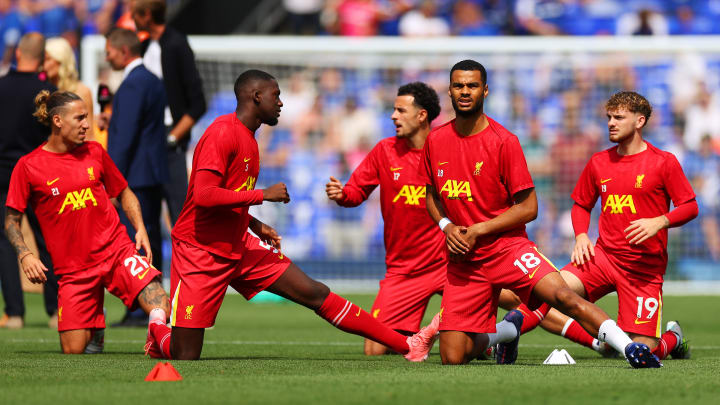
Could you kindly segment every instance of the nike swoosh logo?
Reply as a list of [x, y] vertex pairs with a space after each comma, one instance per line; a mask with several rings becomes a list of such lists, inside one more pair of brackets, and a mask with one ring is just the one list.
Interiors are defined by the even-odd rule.
[[359, 317], [360, 314], [362, 310], [360, 309], [362, 308], [358, 308], [358, 311], [355, 316], [358, 317]]
[[244, 158], [243, 160], [245, 161], [243, 162], [247, 162], [251, 160], [251, 158]]
[[600, 180], [600, 183], [603, 184], [612, 180], [612, 178], [607, 178], [609, 179], [604, 179]]
[[645, 321], [641, 321], [637, 318], [635, 319], [635, 323], [636, 325], [645, 324], [651, 322], [650, 320]]
[[141, 280], [143, 279], [150, 269], [151, 268], [149, 268], [144, 271], [146, 272], [144, 272], [138, 276], [138, 279]]
[[450, 162], [446, 161], [444, 162], [439, 162], [439, 163], [438, 165], [440, 166], [448, 163]]
[[535, 269], [532, 273], [528, 275], [529, 279], [532, 279], [537, 271], [539, 267]]
[[400, 170], [403, 168], [401, 167], [394, 168], [392, 167], [391, 166], [390, 171], [395, 171]]
[[59, 177], [51, 181], [47, 181], [46, 184], [49, 186], [53, 184], [60, 179], [59, 178]]

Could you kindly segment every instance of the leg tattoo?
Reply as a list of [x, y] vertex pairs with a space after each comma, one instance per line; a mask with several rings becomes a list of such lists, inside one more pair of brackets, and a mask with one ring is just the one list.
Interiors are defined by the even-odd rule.
[[148, 314], [153, 308], [160, 308], [169, 313], [170, 309], [168, 296], [157, 279], [155, 279], [144, 288], [139, 294], [137, 298], [140, 307]]

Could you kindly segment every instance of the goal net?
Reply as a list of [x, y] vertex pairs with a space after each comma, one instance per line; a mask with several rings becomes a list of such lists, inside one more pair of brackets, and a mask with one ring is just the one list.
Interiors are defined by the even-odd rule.
[[[340, 208], [326, 198], [324, 188], [330, 174], [345, 182], [352, 170], [379, 139], [395, 135], [390, 115], [398, 86], [413, 81], [425, 81], [437, 90], [443, 110], [435, 126], [454, 117], [447, 93], [450, 66], [467, 57], [481, 62], [488, 70], [489, 95], [484, 104], [487, 113], [519, 137], [535, 182], [540, 204], [538, 219], [527, 226], [530, 236], [559, 267], [567, 263], [574, 239], [569, 213], [572, 202], [569, 196], [583, 167], [593, 153], [608, 147], [604, 102], [619, 90], [635, 90], [647, 97], [655, 109], [644, 133], [651, 143], [676, 155], [692, 183], [701, 205], [700, 218], [670, 232], [670, 279], [718, 279], [720, 247], [711, 245], [718, 233], [720, 124], [706, 112], [720, 116], [720, 45], [715, 37], [667, 37], [663, 38], [585, 37], [440, 38], [436, 39], [226, 36], [189, 38], [203, 82], [209, 110], [193, 129], [193, 145], [216, 116], [234, 111], [233, 83], [238, 74], [250, 67], [267, 71], [279, 80], [284, 108], [277, 127], [262, 127], [257, 137], [261, 150], [262, 168], [256, 187], [261, 188], [280, 181], [286, 183], [292, 199], [291, 204], [266, 204], [252, 209], [253, 214], [275, 227], [283, 237], [283, 251], [312, 276], [325, 280], [347, 280], [351, 286], [375, 286], [384, 273], [383, 230], [377, 192], [358, 208]], [[83, 80], [91, 86], [106, 78], [102, 37], [88, 37], [83, 42]], [[596, 235], [597, 206], [590, 233]]]

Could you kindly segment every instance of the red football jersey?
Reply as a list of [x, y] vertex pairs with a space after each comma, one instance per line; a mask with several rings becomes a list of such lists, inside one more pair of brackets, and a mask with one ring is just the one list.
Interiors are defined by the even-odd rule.
[[660, 230], [656, 236], [638, 245], [629, 245], [625, 231], [632, 220], [656, 217], [668, 213], [671, 199], [675, 206], [694, 200], [695, 195], [677, 160], [673, 154], [660, 150], [647, 142], [647, 149], [640, 153], [627, 156], [618, 155], [616, 146], [593, 155], [583, 171], [572, 194], [572, 199], [582, 207], [591, 210], [600, 196], [601, 200], [601, 212], [599, 220], [599, 237], [597, 243], [607, 251], [610, 259], [623, 268], [640, 272], [664, 274], [667, 263], [667, 229]]
[[[425, 143], [421, 180], [434, 186], [441, 198], [442, 206], [448, 218], [456, 225], [468, 226], [494, 218], [508, 209], [514, 204], [513, 195], [521, 191], [534, 187], [518, 138], [488, 116], [489, 125], [481, 132], [465, 137], [461, 136], [455, 129], [453, 120], [433, 130]], [[481, 260], [489, 257], [518, 243], [527, 242], [526, 226], [522, 225], [498, 234], [489, 235], [478, 239], [474, 248], [466, 257], [470, 260]]]
[[376, 186], [380, 185], [381, 210], [384, 222], [384, 239], [386, 250], [386, 265], [388, 274], [401, 274], [418, 273], [446, 267], [446, 250], [444, 246], [444, 234], [429, 216], [425, 208], [426, 187], [418, 173], [422, 155], [422, 149], [411, 149], [403, 138], [392, 137], [380, 141], [358, 166], [343, 189], [343, 200], [339, 201], [339, 205], [351, 207], [358, 205], [367, 199]]
[[66, 153], [54, 153], [42, 149], [45, 143], [19, 160], [12, 173], [6, 205], [24, 213], [29, 203], [37, 217], [57, 274], [63, 274], [95, 265], [108, 257], [119, 247], [125, 244], [132, 243], [120, 222], [118, 214], [108, 199], [117, 197], [127, 186], [127, 182], [99, 143], [89, 141]]
[[258, 146], [253, 133], [240, 122], [234, 113], [219, 116], [207, 129], [195, 148], [186, 201], [172, 232], [172, 237], [226, 258], [237, 259], [241, 257], [244, 250], [243, 236], [247, 232], [250, 216], [248, 212], [249, 206], [232, 208], [224, 207], [201, 207], [194, 204], [195, 177], [198, 170], [209, 170], [219, 173], [222, 177], [221, 187], [238, 192], [254, 190], [259, 171], [259, 155]]

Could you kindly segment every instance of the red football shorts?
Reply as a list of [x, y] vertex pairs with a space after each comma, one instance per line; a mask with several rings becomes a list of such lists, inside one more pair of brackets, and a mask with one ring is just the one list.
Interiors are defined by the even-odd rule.
[[534, 243], [529, 241], [511, 247], [486, 260], [467, 262], [449, 262], [442, 304], [440, 330], [448, 330], [475, 333], [491, 333], [496, 331], [495, 327], [499, 295], [502, 288], [513, 290], [531, 309], [536, 309], [541, 303], [530, 294], [538, 281], [548, 274], [558, 271], [554, 265], [538, 251]]
[[125, 305], [132, 308], [136, 306], [135, 298], [153, 280], [161, 274], [142, 256], [138, 254], [133, 243], [123, 246], [102, 262], [90, 268], [69, 272], [61, 276], [59, 280], [58, 303], [58, 331], [95, 328], [105, 328], [105, 321], [103, 312], [104, 292], [105, 287], [111, 293], [121, 299]]
[[207, 328], [213, 325], [229, 285], [240, 293], [248, 300], [274, 283], [292, 262], [279, 251], [264, 243], [256, 237], [246, 233], [244, 238], [245, 252], [241, 259], [229, 259], [210, 253], [205, 250], [179, 240], [173, 239], [171, 274], [171, 303], [172, 307], [171, 320], [172, 326], [191, 328]]
[[649, 336], [660, 337], [661, 333], [662, 313], [662, 295], [663, 275], [646, 273], [630, 272], [612, 262], [605, 251], [599, 246], [595, 246], [595, 256], [590, 262], [578, 267], [570, 263], [562, 269], [570, 272], [577, 276], [583, 284], [589, 301], [594, 302], [611, 292], [617, 291], [618, 299], [618, 326], [626, 332]]
[[371, 310], [372, 316], [387, 326], [393, 329], [415, 333], [418, 331], [429, 301], [433, 294], [442, 294], [446, 276], [446, 267], [443, 263], [441, 267], [418, 274], [387, 274], [385, 278], [380, 281], [380, 288]]

